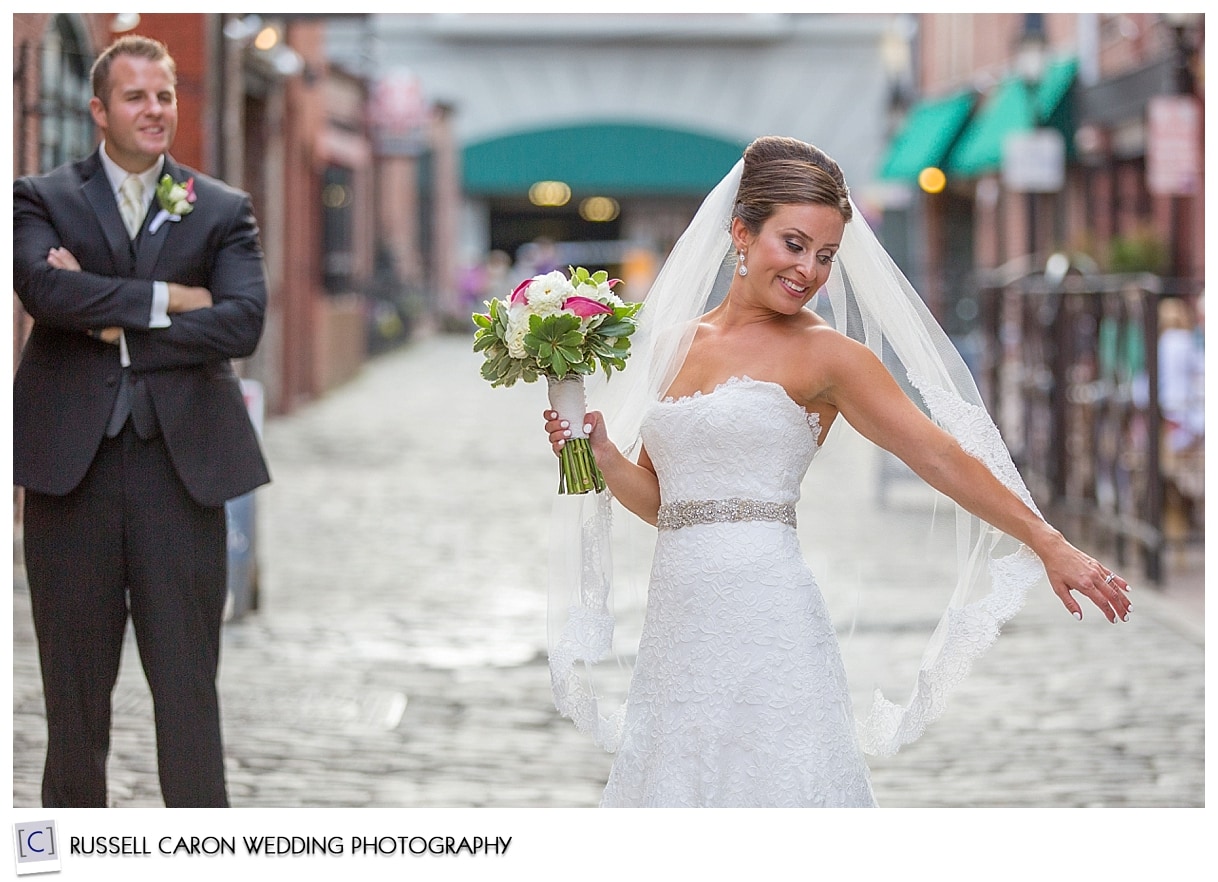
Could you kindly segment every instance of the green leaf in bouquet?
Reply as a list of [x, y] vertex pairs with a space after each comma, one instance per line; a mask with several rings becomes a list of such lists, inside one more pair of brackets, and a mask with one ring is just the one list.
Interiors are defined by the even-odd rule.
[[532, 363], [525, 360], [513, 358], [508, 356], [500, 384], [509, 387], [520, 381], [531, 383], [536, 381], [539, 375]]
[[497, 300], [492, 300], [489, 307], [488, 314], [491, 320], [492, 324], [501, 334], [506, 331], [509, 314], [509, 307], [501, 301]]
[[635, 325], [629, 322], [621, 321], [617, 321], [610, 323], [605, 323], [598, 326], [597, 330], [600, 335], [606, 337], [626, 337], [633, 333], [635, 329]]
[[583, 336], [579, 332], [581, 322], [577, 316], [564, 313], [541, 318], [535, 315], [530, 318], [529, 331], [525, 336], [523, 342], [526, 351], [543, 362], [552, 358], [557, 347], [562, 346], [573, 348], [568, 342], [569, 338], [577, 347], [582, 345]]
[[545, 321], [546, 326], [556, 340], [569, 333], [574, 332], [578, 333], [583, 321], [577, 316], [564, 312], [547, 317]]
[[493, 361], [489, 360], [484, 362], [481, 368], [481, 374], [483, 378], [489, 381], [494, 385], [499, 385], [502, 379], [500, 371]]
[[610, 345], [603, 342], [598, 342], [591, 350], [591, 354], [596, 360], [601, 361], [620, 357], [620, 353]]

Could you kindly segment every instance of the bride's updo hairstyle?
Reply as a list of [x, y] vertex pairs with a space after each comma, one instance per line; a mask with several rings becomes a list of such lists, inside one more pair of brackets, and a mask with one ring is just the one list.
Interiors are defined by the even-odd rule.
[[851, 220], [853, 213], [843, 173], [837, 163], [817, 147], [794, 138], [765, 135], [753, 141], [743, 154], [743, 168], [733, 213], [755, 235], [780, 205], [824, 204], [838, 209], [847, 223]]

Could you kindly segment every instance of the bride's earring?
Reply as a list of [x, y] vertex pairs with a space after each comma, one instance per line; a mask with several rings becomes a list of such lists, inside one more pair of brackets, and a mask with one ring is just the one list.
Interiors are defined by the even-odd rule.
[[745, 263], [746, 257], [745, 253], [742, 250], [738, 252], [739, 267], [738, 272], [741, 277], [747, 276], [748, 270]]

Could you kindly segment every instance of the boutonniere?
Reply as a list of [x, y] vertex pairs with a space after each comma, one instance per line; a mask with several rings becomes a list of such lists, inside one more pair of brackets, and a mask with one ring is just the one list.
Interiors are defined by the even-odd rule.
[[189, 178], [183, 183], [174, 182], [169, 174], [165, 174], [160, 180], [155, 192], [160, 209], [149, 226], [149, 234], [155, 234], [166, 221], [177, 222], [192, 211], [197, 197], [194, 191], [194, 178]]

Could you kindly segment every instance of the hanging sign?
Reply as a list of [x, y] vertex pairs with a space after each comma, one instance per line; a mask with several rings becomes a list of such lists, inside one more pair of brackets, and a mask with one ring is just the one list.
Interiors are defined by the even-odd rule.
[[1058, 130], [1049, 127], [1010, 133], [1003, 142], [1001, 179], [1005, 188], [1013, 192], [1051, 193], [1061, 191], [1065, 181], [1065, 139]]
[[1191, 95], [1159, 95], [1150, 99], [1147, 110], [1148, 132], [1146, 163], [1148, 190], [1159, 195], [1193, 195], [1199, 191], [1201, 164], [1201, 113], [1196, 101]]

